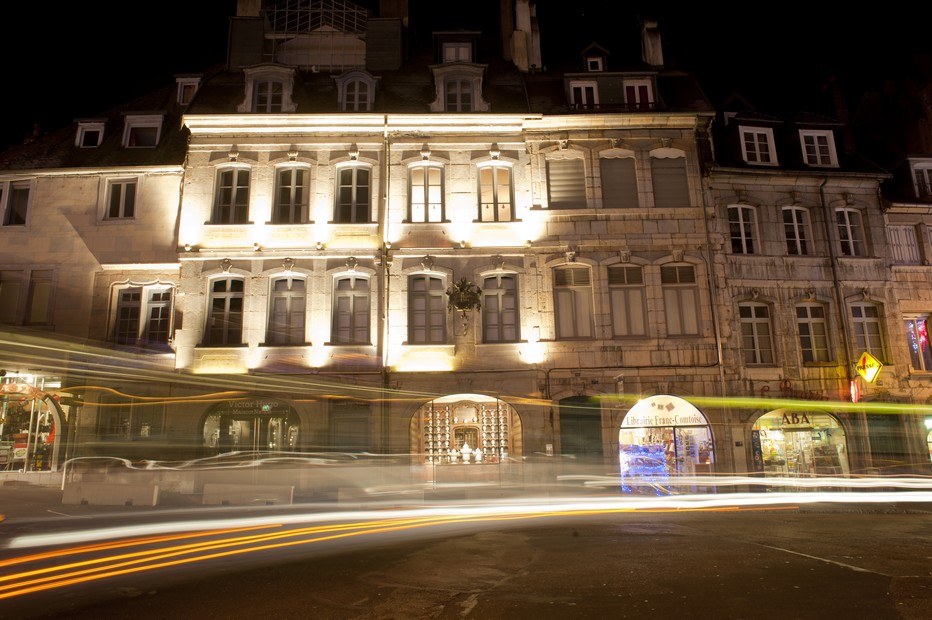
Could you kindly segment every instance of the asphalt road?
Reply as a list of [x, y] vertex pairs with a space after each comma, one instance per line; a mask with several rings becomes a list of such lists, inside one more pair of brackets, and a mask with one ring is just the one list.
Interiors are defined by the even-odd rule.
[[[466, 526], [429, 528], [400, 536], [373, 537], [345, 545], [213, 562], [192, 569], [155, 572], [0, 601], [0, 618], [36, 618], [164, 620], [168, 618], [385, 619], [410, 620], [434, 618], [500, 619], [687, 618], [795, 619], [850, 618], [932, 620], [932, 507], [926, 504], [811, 504], [797, 507], [707, 512], [638, 512], [512, 521], [492, 521]], [[30, 530], [28, 517], [10, 517], [6, 532]], [[42, 510], [37, 499], [30, 511]]]

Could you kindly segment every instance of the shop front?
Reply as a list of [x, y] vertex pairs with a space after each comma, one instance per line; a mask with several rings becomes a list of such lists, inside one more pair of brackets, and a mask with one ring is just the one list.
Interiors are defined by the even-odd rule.
[[11, 382], [0, 385], [0, 470], [13, 471], [56, 471], [60, 464], [61, 441], [64, 416], [52, 394], [27, 383]]
[[792, 411], [774, 411], [761, 416], [752, 427], [751, 442], [755, 472], [761, 472], [766, 477], [846, 476], [850, 473], [844, 429], [834, 416], [827, 413]]
[[274, 451], [295, 451], [298, 445], [298, 437], [300, 428], [298, 416], [288, 404], [277, 399], [250, 399], [225, 401], [214, 406], [205, 419], [203, 425], [203, 443], [210, 454], [220, 454], [228, 452], [245, 451], [259, 452]]
[[670, 477], [704, 475], [712, 473], [715, 460], [713, 437], [707, 419], [695, 406], [683, 399], [668, 395], [657, 395], [639, 401], [627, 413], [621, 423], [619, 434], [619, 459], [622, 488], [625, 492], [646, 491], [662, 494], [670, 491]]

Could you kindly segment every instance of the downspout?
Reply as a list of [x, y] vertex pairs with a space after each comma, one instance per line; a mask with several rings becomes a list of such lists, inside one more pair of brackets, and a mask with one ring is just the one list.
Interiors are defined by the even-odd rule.
[[381, 246], [378, 251], [380, 255], [379, 260], [382, 269], [380, 291], [377, 310], [377, 352], [381, 373], [380, 424], [381, 435], [380, 446], [382, 453], [389, 454], [390, 429], [389, 429], [390, 413], [389, 400], [390, 378], [387, 362], [388, 356], [389, 321], [387, 321], [388, 301], [390, 290], [390, 258], [386, 236], [387, 208], [390, 183], [390, 144], [388, 126], [388, 116], [385, 114], [383, 124], [383, 138], [381, 172], [384, 190], [379, 194], [378, 237]]

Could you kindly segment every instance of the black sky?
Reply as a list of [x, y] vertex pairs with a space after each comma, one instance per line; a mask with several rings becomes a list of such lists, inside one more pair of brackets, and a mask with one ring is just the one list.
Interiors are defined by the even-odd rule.
[[[609, 49], [621, 45], [619, 36], [636, 32], [636, 25], [643, 17], [657, 18], [668, 62], [695, 73], [714, 104], [735, 89], [763, 110], [791, 95], [818, 88], [828, 75], [840, 76], [852, 89], [876, 89], [883, 77], [899, 77], [915, 70], [913, 60], [917, 53], [932, 51], [932, 36], [928, 35], [932, 7], [887, 2], [866, 11], [835, 3], [744, 3], [735, 6], [719, 3], [621, 3], [616, 0], [537, 0], [537, 14], [543, 36], [544, 64], [558, 51], [596, 40]], [[175, 74], [202, 71], [225, 60], [229, 17], [235, 13], [236, 0], [160, 0], [156, 2], [125, 2], [117, 11], [92, 3], [43, 3], [28, 1], [4, 3], [0, 18], [0, 67], [5, 93], [0, 134], [0, 148], [20, 142], [37, 122], [46, 131], [67, 126], [76, 118], [93, 116], [172, 81]], [[374, 6], [378, 0], [363, 0], [363, 6]], [[472, 0], [481, 4], [496, 0]]]

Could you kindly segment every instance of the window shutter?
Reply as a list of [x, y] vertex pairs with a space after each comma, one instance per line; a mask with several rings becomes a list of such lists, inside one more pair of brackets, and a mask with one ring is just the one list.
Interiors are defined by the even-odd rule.
[[603, 208], [634, 208], [639, 206], [638, 199], [638, 191], [635, 170], [635, 159], [629, 158], [604, 158], [600, 160], [601, 181], [602, 189]]
[[655, 206], [660, 208], [679, 207], [686, 207], [690, 206], [685, 157], [664, 159], [660, 158], [651, 158], [651, 165]]
[[547, 162], [549, 206], [554, 209], [565, 209], [586, 208], [585, 183], [585, 173], [582, 159], [570, 159], [568, 160], [552, 160]]

